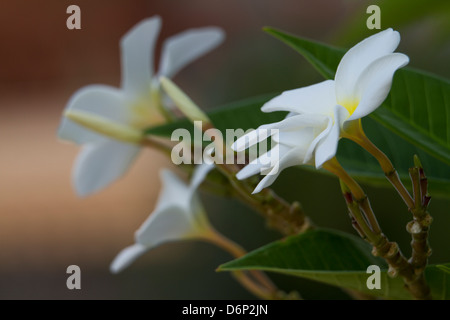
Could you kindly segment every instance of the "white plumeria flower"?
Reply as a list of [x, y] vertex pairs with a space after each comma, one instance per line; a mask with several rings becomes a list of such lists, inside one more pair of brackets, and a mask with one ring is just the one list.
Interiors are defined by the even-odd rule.
[[264, 168], [257, 159], [241, 170], [237, 175], [238, 179], [244, 179], [259, 172], [263, 169], [269, 172], [258, 185], [254, 192], [258, 192], [274, 182], [281, 170], [294, 165], [305, 164], [315, 165], [318, 169], [326, 162], [335, 156], [339, 140], [345, 130], [350, 128], [363, 117], [367, 115], [380, 106], [389, 93], [395, 71], [408, 63], [409, 59], [406, 55], [399, 53], [393, 53], [400, 41], [400, 36], [398, 32], [391, 29], [387, 29], [368, 38], [357, 44], [346, 53], [340, 62], [334, 80], [329, 80], [307, 87], [286, 91], [264, 104], [261, 110], [265, 112], [282, 111], [289, 111], [288, 117], [280, 122], [261, 126], [257, 130], [242, 137], [235, 142], [232, 148], [237, 151], [241, 151], [269, 137], [268, 132], [275, 132], [272, 136], [280, 160], [269, 168]]
[[[83, 146], [74, 166], [73, 178], [76, 191], [81, 197], [100, 190], [114, 181], [124, 174], [140, 151], [139, 139], [133, 137], [143, 135], [143, 129], [165, 122], [167, 112], [162, 105], [159, 81], [160, 76], [171, 77], [186, 65], [220, 44], [225, 36], [222, 30], [214, 27], [191, 29], [171, 37], [164, 41], [158, 74], [154, 74], [153, 67], [154, 50], [161, 25], [161, 17], [155, 16], [139, 23], [121, 39], [122, 87], [118, 88], [102, 85], [92, 85], [82, 88], [73, 95], [68, 103], [65, 113], [81, 125], [67, 118], [63, 119], [57, 135], [62, 139], [71, 141]], [[87, 128], [86, 123], [90, 124], [91, 130]]]
[[118, 273], [127, 267], [140, 256], [148, 250], [166, 242], [187, 239], [201, 239], [208, 238], [212, 229], [206, 214], [196, 193], [197, 189], [205, 178], [214, 165], [203, 164], [196, 167], [189, 186], [187, 185], [169, 170], [162, 170], [161, 175], [163, 186], [155, 209], [144, 223], [135, 233], [135, 244], [122, 250], [112, 263], [110, 268], [113, 273]]

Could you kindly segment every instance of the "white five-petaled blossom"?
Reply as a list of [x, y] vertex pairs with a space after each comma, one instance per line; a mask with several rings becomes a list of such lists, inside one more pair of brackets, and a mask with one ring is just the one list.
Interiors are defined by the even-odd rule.
[[214, 165], [203, 164], [196, 167], [193, 176], [189, 185], [180, 180], [175, 174], [168, 170], [162, 170], [161, 175], [163, 186], [155, 209], [144, 223], [135, 233], [135, 244], [122, 250], [113, 261], [110, 268], [113, 273], [118, 273], [127, 267], [136, 259], [148, 250], [166, 242], [187, 239], [198, 239], [207, 238], [211, 232], [212, 228], [196, 192], [197, 189]]
[[260, 109], [264, 112], [283, 111], [290, 112], [284, 120], [276, 123], [261, 126], [256, 130], [238, 139], [232, 147], [237, 151], [241, 151], [269, 137], [268, 132], [276, 132], [271, 136], [279, 156], [279, 161], [269, 168], [265, 168], [257, 159], [241, 170], [237, 175], [238, 179], [245, 179], [264, 170], [269, 172], [260, 182], [254, 192], [256, 193], [274, 182], [281, 170], [294, 165], [305, 164], [315, 165], [318, 169], [327, 161], [335, 156], [339, 140], [343, 133], [358, 124], [361, 118], [367, 115], [380, 106], [389, 93], [395, 71], [408, 63], [409, 59], [406, 55], [394, 52], [400, 41], [400, 34], [390, 28], [367, 38], [350, 49], [344, 56], [340, 62], [334, 80], [329, 80], [307, 87], [286, 91], [269, 101]]
[[[210, 27], [188, 30], [169, 38], [164, 43], [158, 73], [153, 72], [154, 49], [161, 25], [161, 17], [155, 16], [139, 23], [121, 39], [122, 86], [118, 88], [102, 85], [92, 85], [82, 88], [72, 96], [65, 110], [67, 117], [63, 118], [58, 134], [59, 138], [83, 145], [81, 152], [75, 162], [73, 173], [74, 186], [79, 195], [84, 196], [100, 190], [123, 175], [140, 151], [139, 139], [143, 135], [143, 129], [162, 123], [166, 120], [161, 98], [159, 80], [160, 76], [171, 77], [186, 65], [212, 49], [222, 42], [224, 35], [220, 28]], [[86, 124], [86, 122], [95, 127], [95, 132], [78, 123]]]

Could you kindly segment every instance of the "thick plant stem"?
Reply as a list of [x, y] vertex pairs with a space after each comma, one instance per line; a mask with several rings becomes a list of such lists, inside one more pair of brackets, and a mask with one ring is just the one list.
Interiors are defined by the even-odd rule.
[[411, 247], [412, 245], [412, 255], [410, 259], [410, 262], [413, 266], [417, 274], [422, 273], [427, 265], [429, 256], [431, 255], [431, 251], [428, 240], [429, 228], [432, 222], [430, 214], [426, 211], [431, 197], [427, 193], [427, 180], [420, 162], [416, 155], [415, 160], [416, 166], [410, 169], [409, 171], [413, 186], [413, 189], [415, 206], [412, 211], [413, 219], [407, 226], [407, 230], [411, 234], [412, 238]]
[[[428, 263], [428, 259], [431, 254], [431, 249], [428, 241], [429, 227], [420, 222], [413, 220], [408, 224], [407, 229], [411, 233], [412, 239], [411, 243], [412, 251], [412, 255], [410, 259], [411, 264], [412, 264], [417, 272], [423, 272]], [[430, 224], [427, 221], [426, 224]]]
[[430, 289], [429, 288], [422, 273], [416, 274], [414, 267], [405, 257], [401, 252], [396, 242], [390, 242], [386, 236], [382, 233], [373, 233], [365, 221], [358, 205], [354, 202], [352, 203], [347, 203], [352, 217], [354, 218], [357, 224], [360, 235], [373, 246], [373, 255], [383, 258], [389, 264], [389, 275], [394, 277], [398, 275], [402, 277], [405, 283], [405, 287], [415, 299], [431, 299]]
[[432, 299], [430, 289], [425, 280], [423, 272], [417, 274], [412, 264], [408, 262], [408, 261], [401, 252], [396, 242], [390, 242], [385, 235], [381, 234], [378, 243], [371, 243], [374, 247], [373, 254], [382, 257], [389, 265], [389, 269], [388, 273], [392, 276], [401, 276], [404, 280], [406, 289], [410, 292], [413, 297], [418, 300], [428, 300]]
[[[396, 242], [390, 242], [386, 236], [382, 232], [379, 227], [377, 231], [373, 230], [364, 216], [361, 204], [357, 202], [350, 189], [346, 184], [345, 181], [341, 181], [341, 188], [348, 207], [352, 220], [352, 224], [362, 238], [369, 242], [373, 247], [373, 255], [383, 258], [389, 264], [389, 276], [401, 276], [405, 283], [405, 287], [415, 299], [431, 299], [430, 290], [424, 278], [423, 272], [419, 273], [416, 272], [413, 264], [409, 262], [401, 252]], [[346, 175], [341, 174], [341, 178]]]

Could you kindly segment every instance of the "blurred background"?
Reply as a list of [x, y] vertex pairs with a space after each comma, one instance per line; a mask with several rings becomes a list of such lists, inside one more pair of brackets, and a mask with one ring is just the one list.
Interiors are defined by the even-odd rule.
[[[64, 107], [73, 92], [86, 85], [97, 83], [120, 86], [119, 39], [141, 19], [157, 14], [164, 19], [156, 54], [158, 58], [163, 39], [187, 28], [214, 25], [226, 30], [227, 39], [219, 48], [188, 66], [174, 79], [199, 105], [209, 108], [251, 96], [290, 89], [320, 81], [321, 77], [294, 51], [262, 31], [262, 27], [270, 26], [331, 44], [349, 47], [373, 32], [366, 29], [366, 9], [373, 1], [350, 0], [320, 1], [294, 0], [229, 0], [225, 1], [195, 0], [148, 1], [140, 0], [78, 1], [46, 0], [39, 1], [3, 0], [0, 6], [0, 299], [242, 299], [253, 298], [226, 274], [213, 271], [219, 264], [231, 260], [227, 254], [208, 244], [196, 242], [170, 243], [151, 251], [118, 276], [109, 274], [109, 264], [120, 250], [134, 241], [133, 234], [152, 210], [160, 187], [158, 170], [172, 165], [156, 151], [146, 150], [125, 177], [107, 189], [83, 199], [77, 197], [71, 185], [71, 169], [79, 147], [56, 140], [56, 133]], [[400, 31], [402, 38], [399, 50], [409, 55], [412, 66], [450, 78], [450, 15], [448, 1], [389, 0], [375, 2], [381, 7], [381, 29], [391, 27]], [[274, 188], [289, 200], [298, 199], [316, 224], [352, 232], [337, 180], [312, 173], [285, 170]], [[251, 250], [280, 237], [277, 233], [266, 229], [261, 218], [236, 201], [203, 195], [212, 223], [226, 235]], [[367, 188], [375, 210], [387, 235], [408, 249], [409, 236], [403, 227], [410, 218], [403, 205], [390, 189]], [[432, 199], [431, 211], [435, 221], [432, 230], [433, 262], [449, 261], [448, 230], [450, 223], [449, 200]], [[272, 276], [282, 288], [299, 290], [305, 298], [318, 299], [347, 298], [339, 289], [304, 281]], [[83, 289], [70, 291], [66, 287], [66, 267], [74, 264], [81, 267]], [[81, 30], [68, 30], [66, 8], [74, 3], [81, 8]], [[285, 189], [283, 176], [298, 174], [298, 185]], [[317, 197], [319, 193], [327, 196], [327, 201]]]

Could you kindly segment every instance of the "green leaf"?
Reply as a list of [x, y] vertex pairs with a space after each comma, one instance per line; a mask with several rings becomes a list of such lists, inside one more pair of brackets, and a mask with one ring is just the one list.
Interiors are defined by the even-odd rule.
[[[429, 180], [429, 191], [432, 196], [441, 196], [450, 197], [450, 176], [444, 173], [449, 171], [449, 167], [426, 153], [397, 136], [373, 120], [367, 117], [362, 121], [366, 132], [373, 142], [390, 157], [406, 185], [410, 184], [408, 170], [413, 164], [412, 155], [418, 154], [423, 164]], [[258, 127], [263, 124], [270, 123], [282, 120], [286, 114], [282, 112], [270, 113], [262, 113], [259, 108], [267, 101], [277, 94], [271, 94], [244, 100], [213, 109], [208, 115], [212, 120], [215, 126], [223, 132], [227, 129], [234, 129], [241, 128], [245, 130]], [[383, 186], [390, 186], [378, 164], [372, 156], [353, 142], [342, 139], [339, 144], [338, 157], [343, 166], [358, 180], [372, 185]], [[180, 128], [187, 129], [193, 137], [193, 126], [188, 119], [180, 119], [174, 122], [161, 126], [147, 129], [145, 133], [163, 137], [170, 138], [174, 130]], [[297, 166], [303, 169], [309, 168], [304, 166]], [[317, 171], [323, 173], [325, 171]]]
[[307, 61], [320, 73], [327, 79], [333, 79], [340, 61], [345, 53], [345, 49], [335, 47], [312, 40], [299, 37], [273, 28], [265, 27], [264, 30], [265, 31], [286, 44], [304, 56]]
[[[341, 232], [323, 229], [316, 229], [305, 233], [274, 242], [247, 254], [243, 257], [224, 264], [219, 267], [218, 271], [249, 270], [260, 270], [279, 273], [309, 279], [336, 286], [355, 290], [372, 295], [392, 299], [411, 299], [410, 294], [404, 288], [403, 280], [399, 278], [390, 278], [387, 274], [384, 262], [372, 256], [370, 246], [360, 238]], [[426, 277], [431, 289], [434, 299], [450, 299], [450, 286], [449, 275], [435, 266], [429, 266], [426, 270]], [[369, 275], [366, 269], [371, 265], [377, 265], [382, 269], [381, 276], [381, 289], [369, 290], [366, 285]]]
[[442, 271], [446, 272], [446, 273], [450, 274], [450, 267], [443, 265], [436, 265], [438, 266], [436, 267]]
[[[380, 108], [370, 116], [395, 133], [448, 165], [450, 164], [450, 82], [437, 76], [409, 68], [402, 68], [396, 72], [390, 94]], [[344, 50], [336, 48], [298, 37], [270, 28], [265, 28], [267, 32], [289, 45], [301, 54], [327, 79], [333, 78], [340, 60], [344, 54]]]

